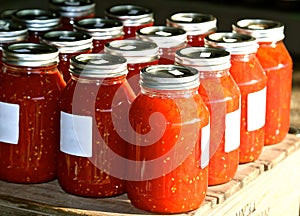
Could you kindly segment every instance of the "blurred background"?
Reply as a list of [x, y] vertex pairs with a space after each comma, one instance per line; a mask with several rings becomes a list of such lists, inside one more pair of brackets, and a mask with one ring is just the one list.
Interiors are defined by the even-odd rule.
[[[96, 16], [100, 17], [104, 17], [104, 10], [112, 5], [125, 4], [133, 4], [146, 7], [153, 10], [156, 25], [165, 25], [165, 21], [166, 17], [175, 12], [195, 12], [212, 14], [218, 18], [218, 31], [231, 31], [231, 24], [240, 19], [247, 18], [261, 18], [281, 21], [285, 26], [285, 33], [286, 37], [284, 41], [295, 62], [295, 67], [299, 68], [300, 58], [300, 0], [225, 0], [227, 1], [219, 0], [148, 0], [146, 1], [142, 0], [95, 0], [96, 4]], [[49, 9], [48, 0], [0, 0], [0, 11], [11, 9], [38, 8]]]

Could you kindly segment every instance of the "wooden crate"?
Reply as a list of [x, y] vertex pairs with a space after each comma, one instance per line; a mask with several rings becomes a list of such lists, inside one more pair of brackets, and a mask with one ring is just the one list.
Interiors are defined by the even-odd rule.
[[[234, 179], [228, 183], [217, 186], [209, 187], [206, 199], [202, 206], [198, 210], [180, 215], [222, 216], [226, 215], [235, 216], [262, 216], [266, 215], [277, 216], [287, 215], [288, 216], [299, 216], [300, 188], [300, 138], [294, 135], [289, 134], [282, 143], [270, 146], [264, 148], [260, 157], [257, 161], [239, 166], [238, 171]], [[0, 181], [0, 214], [3, 215], [151, 215], [150, 213], [136, 209], [130, 203], [126, 195], [109, 198], [95, 199], [97, 198], [85, 198], [72, 195], [65, 193], [59, 186], [56, 180], [48, 183], [27, 185], [7, 183]]]

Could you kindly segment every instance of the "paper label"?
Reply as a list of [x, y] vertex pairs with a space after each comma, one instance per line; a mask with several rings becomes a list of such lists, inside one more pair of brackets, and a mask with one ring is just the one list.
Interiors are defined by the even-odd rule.
[[248, 94], [247, 99], [247, 130], [249, 131], [253, 131], [257, 130], [261, 128], [265, 125], [266, 113], [266, 87], [262, 89], [262, 90]]
[[206, 168], [204, 167], [208, 166], [209, 162], [210, 138], [210, 122], [209, 124], [202, 128], [201, 131], [201, 164], [201, 168]]
[[225, 121], [225, 152], [230, 152], [236, 149], [240, 146], [240, 126], [241, 116], [241, 112], [240, 105], [239, 107], [236, 111], [229, 113], [226, 114]]
[[12, 104], [8, 103], [0, 102], [0, 141], [3, 142], [10, 144], [18, 144], [19, 136], [19, 118], [20, 106], [17, 104]]
[[60, 127], [60, 150], [65, 153], [72, 155], [84, 157], [92, 157], [92, 120], [93, 120], [91, 116], [85, 116], [75, 115], [63, 112], [61, 112]]

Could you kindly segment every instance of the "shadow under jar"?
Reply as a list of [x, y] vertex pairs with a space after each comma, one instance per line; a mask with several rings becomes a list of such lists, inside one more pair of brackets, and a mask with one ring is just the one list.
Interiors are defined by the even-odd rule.
[[240, 101], [241, 94], [239, 88], [229, 72], [230, 66], [230, 53], [222, 49], [216, 48], [194, 47], [188, 47], [180, 50], [176, 52], [176, 64], [194, 67], [199, 71], [200, 83], [199, 92], [209, 110], [210, 114], [210, 157], [208, 169], [208, 186], [222, 184], [231, 181], [235, 175], [239, 164], [240, 129], [241, 114]]
[[0, 179], [5, 181], [19, 183], [40, 183], [49, 181], [56, 178], [56, 158], [59, 147], [59, 98], [65, 86], [63, 79], [57, 68], [58, 58], [58, 50], [54, 47], [45, 44], [25, 43], [17, 43], [6, 46], [3, 51], [3, 67], [0, 76], [0, 131]]

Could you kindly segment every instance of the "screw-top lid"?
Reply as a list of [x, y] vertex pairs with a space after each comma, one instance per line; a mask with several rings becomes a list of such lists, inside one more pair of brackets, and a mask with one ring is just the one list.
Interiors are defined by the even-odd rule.
[[121, 76], [127, 75], [128, 72], [127, 67], [127, 62], [125, 58], [124, 57], [108, 54], [96, 54], [92, 53], [94, 54], [82, 54], [75, 56], [74, 55], [71, 59], [70, 73], [85, 77], [107, 78], [111, 78]]
[[204, 34], [211, 31], [216, 31], [217, 27], [217, 20], [215, 16], [209, 14], [193, 13], [175, 13], [166, 19], [166, 22], [167, 26], [171, 26], [180, 28], [184, 29], [187, 33], [189, 35], [199, 35]]
[[251, 35], [252, 36], [256, 38], [258, 42], [267, 42], [278, 41], [283, 40], [285, 36], [284, 33], [284, 25], [280, 22], [271, 20], [257, 19], [245, 19], [237, 21], [235, 24], [232, 25], [233, 31], [238, 33]]
[[4, 19], [0, 19], [0, 42], [1, 44], [8, 43], [12, 43], [22, 41], [26, 39], [28, 30], [27, 29], [24, 25], [21, 25], [13, 22], [9, 20]]
[[163, 26], [151, 26], [149, 27], [145, 27], [141, 29], [137, 30], [136, 35], [139, 39], [147, 41], [152, 41], [156, 43], [160, 48], [170, 48], [179, 46], [187, 42], [187, 35], [186, 31], [180, 28], [175, 27]]
[[226, 32], [217, 32], [219, 33], [214, 33], [205, 37], [205, 45], [211, 47], [223, 48], [228, 51], [232, 54], [245, 54], [256, 53], [258, 48], [258, 46], [257, 42], [255, 38], [249, 35], [236, 33]]
[[12, 20], [15, 22], [25, 25], [30, 31], [47, 31], [56, 29], [61, 25], [60, 20], [60, 15], [57, 13], [46, 10], [40, 9], [20, 9], [22, 10], [17, 10], [12, 16]]
[[127, 62], [132, 64], [139, 63], [152, 62], [150, 61], [158, 60], [159, 56], [159, 49], [156, 43], [148, 41], [136, 40], [116, 40], [105, 44], [104, 51], [107, 53], [115, 55], [119, 55], [125, 57], [127, 60]]
[[55, 11], [59, 13], [62, 17], [80, 17], [89, 15], [95, 13], [95, 4], [93, 0], [49, 0], [50, 8], [50, 9]]
[[1, 11], [0, 16], [1, 19], [6, 19], [10, 20], [13, 14], [13, 13], [17, 11], [17, 9], [9, 9]]
[[92, 38], [91, 36], [87, 34], [82, 32], [66, 31], [60, 30], [62, 31], [51, 31], [46, 33], [41, 37], [41, 41], [47, 44], [52, 45], [58, 48], [60, 53], [72, 53], [84, 51], [92, 49], [93, 45], [92, 42]]
[[195, 88], [198, 88], [200, 84], [198, 71], [194, 68], [176, 65], [153, 65], [144, 68], [141, 70], [140, 79], [140, 83], [142, 87], [159, 90], [183, 90]]
[[73, 26], [75, 31], [78, 31], [86, 33], [90, 35], [96, 40], [102, 40], [120, 37], [124, 35], [122, 22], [121, 22], [117, 20], [98, 18], [85, 18], [87, 19], [82, 19], [75, 22]]
[[194, 67], [200, 71], [202, 72], [209, 71], [216, 71], [228, 69], [231, 67], [230, 60], [230, 53], [221, 48], [199, 47], [187, 47], [189, 48], [184, 48], [180, 50], [176, 51], [175, 60], [176, 63], [182, 65], [191, 66], [189, 67]]
[[135, 5], [118, 5], [109, 8], [105, 10], [105, 16], [108, 18], [120, 20], [123, 24], [125, 26], [138, 26], [138, 25], [150, 23], [154, 21], [153, 17], [153, 13], [151, 9]]
[[35, 67], [50, 66], [58, 63], [58, 49], [55, 47], [45, 44], [30, 43], [26, 42], [22, 42], [20, 43], [16, 43], [8, 45], [3, 47], [3, 62], [12, 65], [18, 66]]

